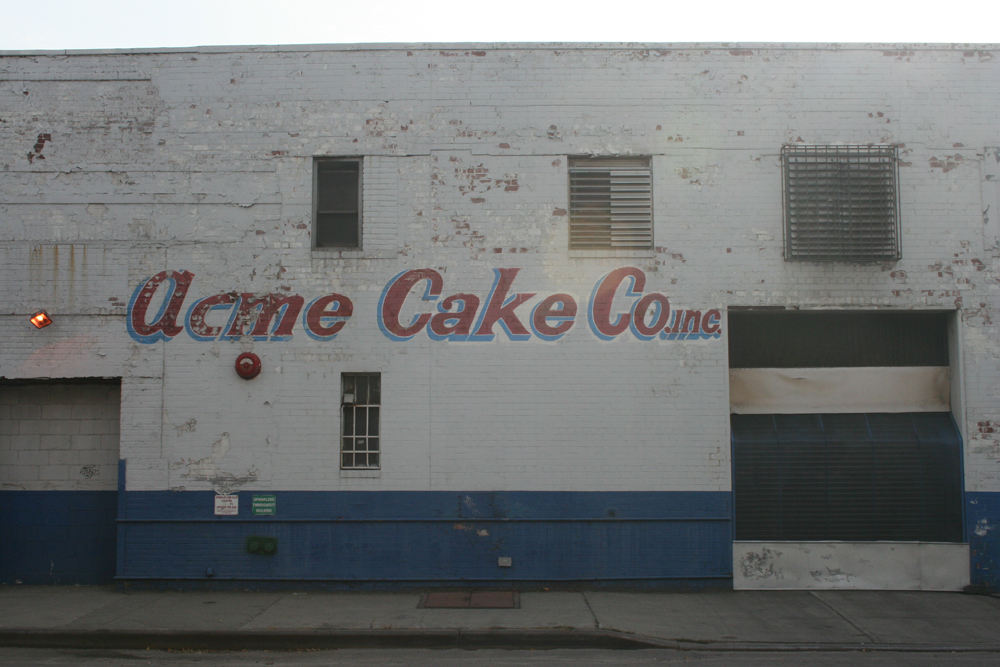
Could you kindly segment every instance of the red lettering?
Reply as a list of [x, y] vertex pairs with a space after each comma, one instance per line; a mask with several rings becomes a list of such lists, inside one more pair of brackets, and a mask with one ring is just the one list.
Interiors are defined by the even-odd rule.
[[191, 308], [187, 316], [187, 324], [192, 336], [208, 340], [217, 338], [222, 331], [223, 326], [211, 326], [206, 321], [206, 316], [214, 307], [231, 305], [236, 302], [236, 293], [225, 293], [201, 299]]
[[[546, 298], [536, 306], [532, 314], [532, 326], [534, 330], [540, 337], [554, 339], [568, 332], [575, 323], [574, 319], [577, 313], [577, 303], [569, 294], [555, 294]], [[559, 321], [552, 327], [547, 321], [551, 318]]]
[[[440, 311], [430, 319], [429, 327], [432, 337], [439, 338], [466, 339], [470, 333], [480, 304], [480, 298], [474, 294], [464, 293], [458, 293], [445, 298], [440, 305]], [[462, 305], [461, 311], [449, 312], [458, 302]]]
[[629, 327], [631, 317], [630, 312], [619, 313], [614, 322], [611, 321], [612, 311], [615, 296], [622, 284], [627, 280], [632, 284], [626, 291], [626, 297], [635, 297], [641, 295], [646, 279], [644, 272], [640, 269], [635, 267], [622, 267], [612, 271], [597, 283], [591, 296], [590, 309], [590, 325], [595, 334], [601, 339], [609, 340], [623, 332]]
[[721, 330], [721, 312], [717, 309], [714, 309], [707, 311], [702, 319], [702, 332], [707, 335], [713, 335], [718, 334]]
[[[336, 335], [344, 326], [353, 313], [353, 304], [349, 298], [343, 295], [334, 293], [317, 299], [310, 304], [304, 318], [304, 325], [307, 332], [311, 337], [319, 339], [329, 339]], [[325, 325], [326, 320], [334, 320], [330, 326]]]
[[[183, 326], [177, 324], [177, 317], [193, 278], [195, 274], [185, 271], [163, 271], [148, 279], [134, 294], [130, 304], [127, 323], [131, 334], [138, 340], [147, 343], [174, 337], [183, 330]], [[165, 281], [169, 282], [170, 290], [153, 322], [146, 323], [147, 312], [154, 295]]]
[[406, 340], [416, 335], [430, 321], [431, 313], [418, 314], [408, 326], [403, 326], [399, 321], [399, 316], [407, 297], [415, 285], [424, 280], [429, 282], [422, 300], [434, 300], [440, 295], [443, 284], [442, 276], [434, 269], [416, 269], [401, 273], [385, 287], [380, 301], [378, 315], [379, 327], [392, 340]]
[[679, 333], [696, 333], [699, 331], [701, 324], [701, 312], [696, 310], [684, 310], [683, 317], [679, 329]]
[[473, 337], [474, 339], [493, 340], [493, 325], [498, 323], [504, 328], [510, 340], [526, 340], [530, 338], [530, 333], [515, 315], [515, 309], [533, 297], [535, 293], [514, 294], [508, 298], [508, 293], [520, 269], [516, 268], [494, 269], [496, 276], [494, 286], [481, 321]]
[[[651, 338], [664, 328], [667, 323], [670, 313], [670, 306], [668, 298], [664, 294], [652, 293], [645, 296], [637, 302], [632, 314], [632, 323], [638, 335], [647, 339]], [[657, 317], [648, 325], [644, 324], [650, 306], [657, 303]]]
[[235, 337], [243, 335], [247, 326], [254, 322], [250, 335], [259, 340], [268, 338], [272, 321], [280, 311], [281, 316], [271, 338], [278, 340], [290, 338], [295, 321], [304, 304], [304, 299], [297, 295], [268, 294], [260, 297], [245, 293], [241, 295], [239, 310], [226, 336]]

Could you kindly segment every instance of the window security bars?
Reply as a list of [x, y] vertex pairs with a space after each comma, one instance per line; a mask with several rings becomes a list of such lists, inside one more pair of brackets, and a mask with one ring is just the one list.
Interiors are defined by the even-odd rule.
[[782, 150], [785, 226], [785, 256], [787, 260], [863, 262], [900, 259], [900, 237], [897, 146], [822, 146], [784, 145]]
[[380, 469], [380, 374], [342, 374], [342, 422], [341, 469]]
[[610, 248], [647, 249], [652, 247], [652, 186], [649, 158], [580, 158], [569, 160], [570, 188], [570, 249], [605, 249]]

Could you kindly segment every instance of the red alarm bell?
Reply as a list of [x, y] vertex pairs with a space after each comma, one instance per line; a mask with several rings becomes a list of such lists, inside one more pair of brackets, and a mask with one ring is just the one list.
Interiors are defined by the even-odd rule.
[[256, 377], [261, 371], [261, 360], [256, 354], [249, 352], [244, 352], [236, 358], [235, 366], [237, 374], [242, 378], [246, 380], [250, 380]]

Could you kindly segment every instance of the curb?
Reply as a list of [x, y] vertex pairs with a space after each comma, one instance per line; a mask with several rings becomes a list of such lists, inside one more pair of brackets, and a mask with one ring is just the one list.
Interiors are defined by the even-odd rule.
[[562, 649], [569, 648], [624, 649], [655, 648], [653, 644], [624, 633], [594, 630], [495, 630], [473, 631], [455, 629], [435, 630], [404, 630], [224, 631], [125, 630], [67, 630], [9, 629], [0, 631], [0, 647], [100, 649], [216, 650], [220, 651], [373, 648], [482, 649]]
[[563, 649], [612, 649], [619, 650], [660, 649], [703, 652], [958, 652], [1000, 653], [1000, 644], [960, 645], [841, 643], [785, 643], [666, 640], [609, 630], [436, 630], [402, 630], [226, 631], [7, 629], [0, 631], [0, 647], [64, 649], [211, 650], [218, 651], [265, 650], [391, 648], [544, 650]]

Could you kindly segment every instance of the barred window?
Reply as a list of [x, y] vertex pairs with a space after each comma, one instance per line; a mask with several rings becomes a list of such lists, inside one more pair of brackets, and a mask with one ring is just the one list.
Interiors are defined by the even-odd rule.
[[900, 242], [897, 146], [825, 146], [785, 145], [782, 150], [785, 226], [785, 259], [790, 260], [863, 262], [900, 259]]
[[570, 249], [647, 249], [652, 247], [652, 188], [650, 162], [649, 158], [625, 158], [621, 157], [603, 158], [578, 157], [569, 159], [570, 193]]
[[341, 469], [380, 469], [380, 404], [381, 400], [380, 381], [380, 373], [344, 373], [342, 377], [342, 424]]
[[357, 158], [321, 158], [314, 161], [314, 247], [319, 248], [361, 248], [361, 221], [361, 161]]

